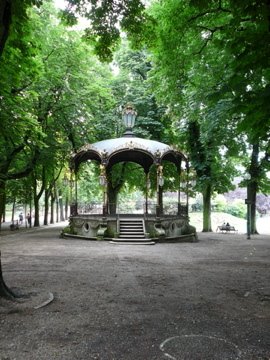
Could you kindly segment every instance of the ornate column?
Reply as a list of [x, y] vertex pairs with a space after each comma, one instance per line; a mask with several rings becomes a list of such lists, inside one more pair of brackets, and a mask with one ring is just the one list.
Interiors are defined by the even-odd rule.
[[145, 204], [145, 214], [148, 214], [148, 198], [150, 186], [151, 185], [150, 183], [149, 172], [147, 172], [146, 175], [146, 189]]
[[163, 166], [159, 163], [157, 166], [157, 199], [156, 212], [156, 216], [159, 217], [162, 215], [163, 211], [163, 195], [162, 188], [164, 184], [163, 171]]
[[102, 215], [105, 217], [107, 214], [107, 184], [106, 169], [104, 164], [101, 164], [100, 167], [100, 173], [99, 182], [102, 187], [103, 193], [103, 200], [102, 211]]
[[[78, 214], [77, 201], [77, 174], [72, 171], [71, 170], [70, 181], [70, 215], [73, 216]], [[75, 197], [73, 193], [73, 188], [75, 185]]]

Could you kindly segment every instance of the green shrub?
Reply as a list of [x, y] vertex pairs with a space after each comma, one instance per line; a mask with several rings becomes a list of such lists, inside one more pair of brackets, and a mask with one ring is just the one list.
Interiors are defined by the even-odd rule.
[[104, 234], [104, 237], [112, 238], [117, 237], [111, 228], [107, 228]]
[[246, 206], [241, 200], [241, 203], [236, 201], [235, 202], [224, 207], [224, 212], [228, 213], [234, 216], [241, 218], [246, 219], [246, 214], [247, 208], [246, 210]]
[[214, 208], [214, 211], [221, 212], [225, 212], [225, 209], [227, 205], [227, 202], [224, 196], [224, 195], [219, 194], [215, 194], [213, 198], [212, 204]]
[[76, 233], [73, 228], [74, 227], [71, 227], [70, 225], [66, 227], [62, 230], [63, 235], [64, 233], [69, 234], [76, 235]]

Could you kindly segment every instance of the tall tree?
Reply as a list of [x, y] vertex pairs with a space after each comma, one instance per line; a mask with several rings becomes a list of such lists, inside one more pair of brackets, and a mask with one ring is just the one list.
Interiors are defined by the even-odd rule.
[[[49, 2], [39, 9], [35, 9], [29, 17], [29, 30], [26, 34], [25, 42], [33, 42], [33, 54], [22, 54], [19, 50], [12, 47], [12, 36], [10, 38], [1, 60], [3, 71], [0, 76], [1, 90], [1, 123], [6, 126], [1, 127], [0, 140], [1, 144], [0, 175], [2, 189], [0, 205], [3, 209], [5, 191], [4, 187], [7, 180], [21, 178], [34, 170], [34, 184], [39, 183], [42, 187], [36, 188], [36, 201], [40, 198], [46, 186], [55, 181], [52, 174], [58, 173], [57, 169], [61, 168], [67, 159], [70, 149], [74, 151], [86, 142], [96, 137], [90, 127], [97, 121], [103, 117], [103, 112], [113, 103], [107, 83], [111, 75], [107, 65], [101, 65], [94, 56], [91, 48], [81, 40], [79, 35], [71, 31], [67, 33], [65, 28], [58, 23], [57, 16]], [[37, 226], [39, 217], [37, 212], [35, 217]], [[38, 212], [38, 201], [34, 210]], [[19, 68], [16, 63], [21, 63]]]
[[[193, 160], [194, 165], [207, 169], [213, 168], [214, 163], [219, 166], [218, 172], [227, 173], [224, 167], [224, 161], [216, 162], [221, 150], [225, 147], [228, 157], [235, 153], [235, 141], [228, 141], [232, 139], [238, 140], [240, 135], [245, 136], [251, 144], [256, 144], [269, 139], [269, 104], [266, 100], [269, 89], [269, 60], [270, 56], [269, 27], [269, 6], [267, 1], [211, 1], [182, 1], [171, 0], [154, 2], [149, 11], [152, 20], [145, 25], [145, 42], [151, 50], [153, 54], [152, 60], [154, 65], [153, 80], [157, 93], [169, 106], [172, 114], [183, 119], [197, 129], [197, 139], [189, 137], [193, 142], [189, 144], [190, 150], [194, 149], [194, 142], [199, 141], [199, 146], [204, 146], [204, 150], [200, 149], [206, 156], [198, 155], [197, 160], [207, 162], [200, 165]], [[205, 222], [203, 230], [210, 230], [211, 226]], [[210, 177], [215, 188], [215, 177], [212, 173]], [[207, 129], [212, 129], [215, 124], [214, 137]], [[207, 188], [207, 182], [205, 177], [200, 176], [200, 181], [205, 180], [204, 184]], [[266, 152], [265, 159], [269, 158]], [[209, 216], [204, 216], [206, 221]], [[223, 179], [227, 181], [225, 175]]]

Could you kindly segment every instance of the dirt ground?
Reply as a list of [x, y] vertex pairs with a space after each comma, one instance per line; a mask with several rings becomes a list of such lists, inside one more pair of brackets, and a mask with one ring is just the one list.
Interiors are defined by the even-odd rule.
[[[270, 280], [269, 235], [259, 235], [247, 240], [245, 235], [231, 234], [199, 234], [199, 243], [179, 243], [148, 245], [115, 245], [108, 242], [99, 242], [59, 238], [60, 227], [50, 227], [17, 232], [0, 238], [3, 272], [6, 283], [16, 292], [26, 296], [16, 303], [0, 299], [0, 360], [77, 360], [167, 360], [222, 360], [226, 359], [253, 360], [270, 360]], [[52, 299], [52, 294], [54, 298], [47, 306], [46, 301]]]

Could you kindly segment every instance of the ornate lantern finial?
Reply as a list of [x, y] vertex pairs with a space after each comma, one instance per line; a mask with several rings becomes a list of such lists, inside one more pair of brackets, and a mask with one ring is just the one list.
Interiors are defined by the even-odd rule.
[[135, 123], [135, 119], [137, 115], [137, 111], [136, 113], [134, 106], [132, 104], [128, 103], [125, 107], [122, 113], [122, 117], [126, 130], [124, 134], [125, 137], [130, 137], [134, 136], [132, 131], [132, 127], [133, 129]]

